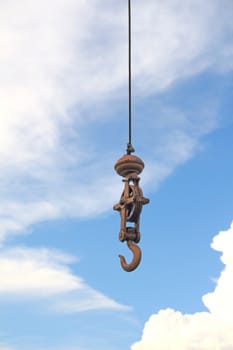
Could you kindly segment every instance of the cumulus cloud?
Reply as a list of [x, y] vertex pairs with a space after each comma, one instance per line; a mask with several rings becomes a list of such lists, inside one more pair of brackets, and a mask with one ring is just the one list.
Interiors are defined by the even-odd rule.
[[27, 297], [27, 300], [38, 298], [49, 298], [50, 302], [50, 307], [53, 311], [69, 313], [99, 309], [130, 310], [129, 308], [109, 298], [103, 294], [93, 289], [84, 282], [81, 278], [74, 275], [68, 265], [75, 262], [75, 258], [62, 252], [56, 250], [42, 249], [36, 249], [21, 247], [6, 250], [0, 254], [0, 281], [1, 279], [0, 292], [1, 298], [7, 297], [8, 299], [12, 296], [16, 299]]
[[214, 239], [211, 245], [213, 249], [222, 253], [221, 260], [225, 266], [225, 267], [217, 281], [217, 284], [214, 292], [208, 294], [203, 297], [203, 301], [212, 314], [216, 315], [220, 320], [227, 321], [231, 323], [233, 330], [233, 304], [232, 300], [233, 286], [233, 257], [232, 253], [233, 241], [233, 222], [231, 228], [226, 231], [221, 231]]
[[233, 287], [233, 261], [232, 257], [233, 237], [233, 222], [229, 230], [220, 232], [214, 239], [212, 244], [212, 248], [222, 253], [221, 259], [225, 266], [221, 274], [216, 283], [216, 287], [214, 291], [205, 295], [203, 301], [208, 310], [207, 312], [201, 312], [193, 314], [182, 314], [181, 312], [170, 309], [162, 310], [156, 314], [152, 315], [145, 325], [142, 336], [140, 341], [132, 345], [131, 350], [150, 350], [154, 349], [169, 350], [233, 350], [233, 303], [232, 299]]
[[[1, 2], [0, 77], [0, 159], [1, 175], [0, 202], [1, 242], [11, 235], [25, 231], [32, 223], [47, 219], [53, 219], [68, 215], [77, 217], [97, 214], [108, 209], [115, 202], [119, 192], [112, 174], [113, 156], [115, 157], [116, 133], [111, 130], [110, 123], [116, 123], [119, 118], [116, 102], [125, 101], [127, 82], [127, 47], [126, 8], [117, 2], [93, 0], [89, 1], [61, 0], [48, 2], [44, 0], [34, 3], [28, 0], [21, 0], [20, 5], [14, 1]], [[216, 0], [211, 2], [189, 1], [181, 6], [179, 1], [166, 1], [162, 2], [147, 1], [135, 1], [133, 13], [133, 47], [134, 94], [142, 98], [166, 89], [176, 82], [209, 69], [219, 71], [232, 69], [232, 46], [230, 42], [232, 31], [232, 5], [227, 1]], [[145, 173], [145, 178], [156, 185], [178, 165], [191, 157], [198, 147], [200, 137], [216, 128], [216, 115], [200, 112], [188, 115], [174, 107], [169, 110], [160, 109], [161, 118], [142, 118], [140, 145], [142, 149], [147, 137], [147, 147], [152, 150], [146, 160], [151, 170]], [[162, 119], [159, 138], [154, 137]], [[147, 130], [154, 130], [153, 138], [148, 137]], [[104, 193], [97, 190], [104, 183]], [[102, 137], [106, 135], [112, 133], [112, 137]], [[154, 168], [158, 175], [154, 176]]]

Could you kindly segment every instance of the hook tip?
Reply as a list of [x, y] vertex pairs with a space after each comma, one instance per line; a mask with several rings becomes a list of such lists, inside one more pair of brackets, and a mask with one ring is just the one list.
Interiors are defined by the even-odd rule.
[[126, 263], [125, 257], [121, 255], [119, 255], [120, 261], [122, 267], [125, 271], [130, 272], [136, 269], [140, 263], [142, 254], [141, 253], [141, 249], [135, 244], [131, 241], [127, 241], [127, 244], [130, 250], [132, 251], [133, 255], [133, 259], [131, 263]]

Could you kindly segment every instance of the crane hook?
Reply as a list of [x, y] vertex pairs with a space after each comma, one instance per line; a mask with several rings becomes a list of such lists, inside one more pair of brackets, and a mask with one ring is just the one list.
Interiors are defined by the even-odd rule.
[[133, 258], [130, 264], [126, 263], [125, 257], [121, 255], [119, 255], [120, 261], [122, 267], [125, 271], [130, 272], [136, 269], [139, 264], [141, 260], [142, 252], [141, 254], [141, 249], [131, 240], [127, 240], [127, 244], [129, 249], [131, 250], [133, 254]]

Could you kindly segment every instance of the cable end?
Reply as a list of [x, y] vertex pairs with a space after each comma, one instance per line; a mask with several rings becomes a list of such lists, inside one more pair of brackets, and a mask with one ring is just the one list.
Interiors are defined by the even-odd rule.
[[129, 155], [134, 152], [135, 152], [135, 150], [131, 143], [129, 143], [128, 142], [126, 151], [128, 155]]

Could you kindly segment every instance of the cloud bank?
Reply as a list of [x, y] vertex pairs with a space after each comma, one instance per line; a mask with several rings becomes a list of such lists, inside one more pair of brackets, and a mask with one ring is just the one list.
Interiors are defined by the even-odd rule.
[[182, 314], [181, 312], [170, 309], [162, 310], [156, 314], [152, 315], [145, 325], [142, 336], [140, 341], [132, 345], [131, 350], [150, 350], [154, 349], [169, 350], [233, 350], [233, 302], [232, 298], [233, 288], [233, 260], [232, 256], [233, 240], [233, 222], [229, 229], [221, 232], [213, 238], [212, 248], [222, 253], [221, 260], [225, 266], [220, 276], [217, 281], [215, 290], [211, 293], [204, 295], [203, 302], [208, 310], [207, 312], [201, 312], [193, 314]]

